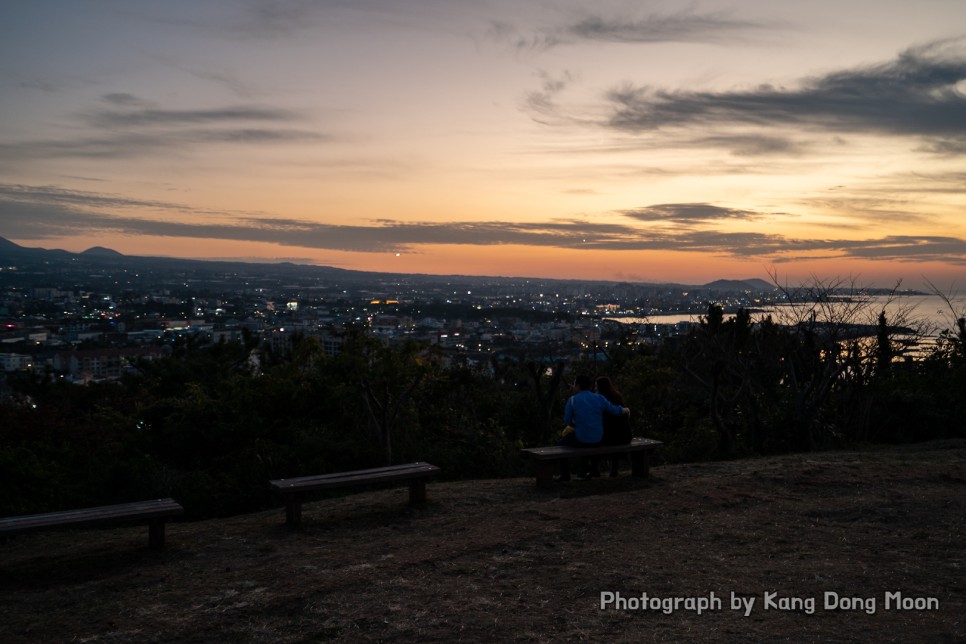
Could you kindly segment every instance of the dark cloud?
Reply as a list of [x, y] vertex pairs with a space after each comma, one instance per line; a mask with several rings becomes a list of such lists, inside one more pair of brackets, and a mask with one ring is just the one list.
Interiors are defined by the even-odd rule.
[[512, 25], [506, 22], [493, 22], [489, 31], [490, 37], [503, 42], [508, 42], [516, 49], [523, 52], [544, 51], [557, 47], [585, 42], [626, 43], [699, 42], [707, 43], [730, 42], [744, 34], [775, 26], [758, 22], [733, 18], [724, 13], [703, 13], [687, 10], [667, 15], [653, 14], [643, 18], [605, 17], [598, 15], [589, 15], [555, 27], [528, 33], [521, 33]]
[[27, 89], [34, 89], [49, 93], [54, 93], [62, 91], [65, 87], [65, 84], [52, 81], [36, 79], [19, 80], [16, 86]]
[[199, 140], [237, 143], [284, 142], [304, 142], [329, 140], [327, 136], [312, 131], [285, 129], [261, 129], [247, 128], [249, 129], [200, 131], [186, 137], [190, 140]]
[[892, 62], [851, 70], [837, 72], [803, 81], [798, 89], [763, 86], [747, 91], [714, 92], [672, 91], [627, 85], [610, 92], [608, 96], [613, 111], [607, 126], [618, 130], [635, 133], [671, 127], [703, 127], [711, 129], [732, 126], [774, 127], [824, 130], [843, 133], [864, 132], [922, 136], [961, 141], [966, 134], [966, 96], [956, 88], [966, 77], [966, 49], [963, 41], [950, 41], [909, 49]]
[[126, 92], [103, 95], [102, 100], [113, 105], [118, 109], [99, 110], [80, 116], [81, 123], [85, 125], [84, 135], [71, 138], [0, 143], [0, 156], [5, 164], [20, 163], [27, 160], [60, 158], [121, 159], [148, 157], [162, 151], [184, 154], [205, 143], [227, 143], [253, 145], [280, 142], [305, 143], [331, 140], [328, 135], [292, 126], [300, 123], [301, 117], [291, 111], [268, 107], [248, 106], [233, 106], [209, 109], [177, 110], [146, 107], [149, 102]]
[[177, 146], [176, 142], [168, 137], [135, 133], [108, 134], [96, 136], [87, 136], [69, 139], [32, 140], [12, 143], [0, 143], [0, 167], [15, 163], [19, 165], [31, 160], [64, 158], [95, 159], [121, 159], [148, 156], [160, 150]]
[[849, 257], [872, 259], [931, 261], [940, 261], [966, 265], [966, 240], [951, 237], [937, 236], [910, 236], [890, 236], [877, 240], [858, 243], [846, 249]]
[[925, 151], [935, 154], [943, 156], [957, 157], [966, 155], [966, 136], [957, 140], [942, 140], [929, 142], [925, 147]]
[[[631, 227], [609, 224], [589, 224], [585, 222], [552, 221], [543, 223], [478, 222], [413, 223], [382, 219], [366, 226], [321, 224], [299, 220], [258, 217], [243, 213], [203, 211], [172, 203], [132, 199], [114, 195], [64, 189], [53, 186], [29, 186], [0, 184], [0, 217], [4, 223], [4, 234], [16, 238], [37, 238], [68, 235], [79, 229], [124, 232], [128, 234], [223, 239], [242, 241], [265, 241], [291, 246], [374, 252], [405, 249], [417, 244], [472, 244], [476, 245], [517, 244], [564, 247], [579, 247], [585, 244], [604, 244], [610, 239], [633, 233]], [[149, 210], [176, 213], [182, 221], [167, 216], [137, 217], [121, 214], [132, 210], [139, 213]], [[230, 223], [195, 223], [203, 215], [218, 215]]]
[[120, 92], [116, 93], [110, 93], [102, 96], [101, 98], [103, 101], [113, 105], [127, 107], [144, 107], [148, 106], [148, 102], [143, 100], [132, 94]]
[[275, 243], [279, 246], [362, 252], [403, 252], [422, 245], [464, 245], [481, 246], [514, 245], [569, 249], [698, 252], [721, 256], [777, 262], [824, 258], [914, 261], [939, 261], [966, 266], [966, 240], [939, 236], [891, 236], [860, 240], [795, 238], [768, 232], [723, 232], [712, 227], [722, 221], [755, 219], [759, 214], [707, 204], [660, 204], [623, 213], [641, 225], [608, 223], [574, 219], [539, 222], [482, 221], [404, 222], [391, 219], [374, 220], [364, 225], [341, 225], [255, 215], [250, 213], [201, 211], [173, 203], [130, 199], [120, 196], [41, 186], [0, 185], [0, 219], [5, 227], [0, 234], [10, 238], [36, 239], [68, 236], [80, 229], [92, 232]]
[[113, 133], [76, 139], [33, 141], [11, 144], [0, 144], [0, 156], [6, 157], [8, 165], [14, 159], [21, 163], [31, 159], [73, 158], [92, 159], [129, 159], [149, 157], [158, 152], [166, 150], [182, 155], [204, 143], [256, 144], [285, 142], [304, 143], [330, 140], [326, 135], [310, 131], [286, 129], [247, 129], [221, 129], [166, 131], [146, 133]]
[[142, 208], [173, 210], [188, 210], [176, 203], [127, 198], [117, 195], [67, 189], [54, 186], [31, 186], [15, 184], [0, 184], [0, 200], [7, 204], [29, 204], [35, 206], [49, 206], [54, 205], [82, 209], [111, 209]]
[[91, 125], [103, 128], [161, 126], [207, 123], [230, 123], [254, 121], [290, 122], [294, 117], [291, 112], [279, 109], [241, 106], [212, 109], [182, 110], [144, 109], [125, 111], [99, 111], [86, 119]]
[[789, 156], [796, 156], [804, 153], [806, 146], [800, 142], [782, 136], [755, 134], [741, 134], [698, 137], [690, 141], [689, 145], [704, 148], [708, 147], [729, 149], [733, 155], [741, 157], [750, 157], [776, 155]]
[[702, 14], [686, 11], [671, 15], [653, 15], [641, 20], [606, 19], [598, 16], [588, 17], [564, 28], [566, 33], [574, 38], [607, 42], [632, 43], [675, 42], [716, 42], [726, 38], [731, 39], [737, 34], [763, 28], [762, 24], [751, 21], [734, 19], [722, 13], [710, 13]]
[[644, 222], [669, 222], [689, 224], [723, 220], [742, 220], [753, 219], [761, 216], [761, 214], [750, 211], [726, 208], [704, 203], [682, 203], [678, 204], [659, 204], [637, 209], [621, 211], [625, 216]]

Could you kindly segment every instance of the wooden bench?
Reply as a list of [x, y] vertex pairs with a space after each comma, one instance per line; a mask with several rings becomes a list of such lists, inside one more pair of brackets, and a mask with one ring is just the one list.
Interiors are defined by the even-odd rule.
[[553, 462], [561, 459], [569, 458], [621, 454], [629, 454], [633, 476], [643, 478], [648, 476], [650, 453], [663, 443], [660, 441], [643, 438], [633, 438], [629, 444], [613, 445], [603, 445], [592, 447], [579, 447], [557, 446], [526, 448], [521, 451], [533, 460], [537, 486], [543, 488], [551, 487], [553, 482]]
[[438, 467], [424, 462], [406, 464], [321, 475], [282, 479], [270, 481], [270, 487], [284, 496], [286, 511], [286, 523], [294, 528], [301, 524], [301, 505], [307, 494], [314, 491], [360, 485], [404, 481], [409, 482], [409, 504], [414, 505], [424, 504], [426, 497], [425, 481], [440, 471]]
[[157, 549], [163, 548], [165, 539], [165, 523], [168, 518], [183, 514], [182, 506], [170, 498], [163, 498], [120, 504], [38, 514], [0, 518], [0, 536], [61, 527], [123, 522], [147, 522], [149, 529], [149, 547]]

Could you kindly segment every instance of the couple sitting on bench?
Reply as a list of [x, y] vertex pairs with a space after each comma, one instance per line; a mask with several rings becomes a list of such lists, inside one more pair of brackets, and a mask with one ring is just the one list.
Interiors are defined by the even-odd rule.
[[[576, 376], [573, 386], [574, 393], [566, 402], [564, 420], [567, 427], [557, 445], [572, 447], [593, 447], [610, 444], [625, 444], [631, 441], [630, 410], [623, 406], [623, 397], [608, 377], [598, 377], [595, 383], [586, 373]], [[600, 477], [598, 457], [581, 457], [579, 479]], [[568, 459], [562, 459], [559, 481], [571, 480]], [[611, 477], [617, 476], [617, 456], [611, 460]]]

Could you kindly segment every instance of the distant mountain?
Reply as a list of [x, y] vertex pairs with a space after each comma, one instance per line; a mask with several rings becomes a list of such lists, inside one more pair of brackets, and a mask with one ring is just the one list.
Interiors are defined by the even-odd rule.
[[[21, 246], [0, 236], [0, 259], [12, 258], [21, 261], [46, 262], [60, 260], [71, 260], [74, 268], [86, 265], [101, 267], [107, 265], [124, 266], [136, 268], [153, 267], [160, 269], [169, 269], [176, 268], [188, 270], [224, 270], [236, 267], [252, 270], [275, 268], [295, 268], [295, 265], [265, 263], [261, 264], [235, 261], [213, 261], [176, 258], [125, 255], [112, 249], [96, 246], [79, 253]], [[341, 269], [323, 267], [308, 266], [304, 268], [325, 270], [336, 272], [345, 272]]]
[[[97, 246], [79, 253], [57, 250], [23, 247], [0, 236], [0, 260], [13, 260], [36, 271], [48, 272], [60, 265], [71, 271], [89, 271], [93, 274], [114, 268], [163, 271], [190, 271], [201, 277], [227, 271], [240, 274], [261, 276], [270, 275], [287, 275], [295, 278], [307, 276], [351, 282], [361, 286], [386, 278], [399, 278], [418, 279], [427, 283], [447, 283], [454, 278], [474, 283], [497, 281], [509, 283], [533, 280], [528, 277], [497, 277], [453, 275], [403, 274], [350, 270], [326, 266], [292, 264], [287, 262], [277, 263], [261, 263], [219, 260], [204, 260], [126, 255], [108, 248]], [[702, 286], [675, 284], [675, 288], [706, 289], [714, 291], [771, 291], [776, 288], [767, 281], [752, 278], [745, 280], [718, 280]], [[616, 282], [601, 280], [549, 279], [545, 282], [615, 284]], [[645, 287], [672, 286], [645, 283], [636, 285]]]
[[62, 259], [74, 255], [63, 250], [50, 250], [44, 249], [23, 247], [0, 236], [0, 258], [12, 257], [23, 258], [32, 258], [44, 259], [57, 258]]
[[125, 257], [123, 254], [112, 249], [96, 246], [83, 251], [80, 255], [90, 257], [113, 258], [118, 258]]
[[20, 246], [0, 236], [0, 253], [4, 253], [5, 256], [8, 253], [16, 253], [25, 250]]
[[717, 280], [704, 285], [700, 288], [705, 288], [710, 290], [727, 291], [774, 291], [777, 287], [773, 284], [761, 279], [755, 278], [741, 280]]

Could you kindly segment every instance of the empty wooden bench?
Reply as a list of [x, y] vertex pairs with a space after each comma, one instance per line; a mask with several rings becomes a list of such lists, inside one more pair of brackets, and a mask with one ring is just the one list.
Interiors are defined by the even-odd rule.
[[613, 445], [603, 445], [592, 447], [581, 447], [555, 446], [527, 448], [521, 451], [533, 460], [537, 486], [542, 488], [551, 487], [553, 482], [553, 463], [561, 459], [569, 458], [622, 454], [628, 454], [631, 462], [632, 476], [643, 478], [648, 477], [650, 454], [663, 443], [657, 440], [642, 438], [633, 438], [629, 444]]
[[157, 549], [163, 548], [165, 539], [165, 523], [168, 518], [183, 514], [182, 506], [170, 498], [163, 498], [120, 504], [38, 514], [0, 518], [0, 536], [4, 536], [33, 531], [63, 527], [126, 522], [147, 522], [149, 529], [149, 547]]
[[321, 475], [282, 479], [270, 481], [270, 488], [283, 495], [286, 509], [286, 523], [295, 528], [301, 523], [301, 505], [307, 494], [314, 491], [371, 484], [405, 481], [409, 482], [409, 504], [414, 505], [424, 504], [426, 497], [425, 481], [439, 472], [439, 467], [423, 462]]

